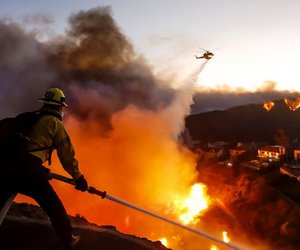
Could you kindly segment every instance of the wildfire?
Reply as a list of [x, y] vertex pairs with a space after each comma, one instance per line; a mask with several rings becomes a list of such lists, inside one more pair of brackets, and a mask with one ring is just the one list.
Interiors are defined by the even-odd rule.
[[228, 237], [228, 233], [225, 231], [222, 232], [223, 237], [223, 241], [226, 243], [230, 242], [230, 238]]
[[164, 237], [164, 238], [159, 239], [159, 240], [164, 246], [168, 247], [168, 242], [167, 238]]
[[197, 217], [206, 209], [208, 208], [210, 198], [209, 197], [206, 192], [206, 185], [205, 185], [201, 183], [197, 183], [192, 186], [190, 194], [188, 198], [184, 200], [176, 200], [174, 203], [176, 207], [179, 212], [179, 218], [182, 223], [186, 225], [189, 224], [196, 224], [198, 221]]
[[295, 100], [291, 100], [287, 98], [284, 98], [284, 101], [289, 108], [289, 109], [293, 111], [297, 110], [300, 106], [300, 98], [296, 98]]
[[270, 111], [273, 107], [275, 105], [274, 102], [270, 101], [265, 103], [264, 103], [263, 107], [268, 111]]
[[[297, 98], [293, 100], [287, 99], [289, 98], [285, 98], [283, 99], [288, 108], [293, 111], [297, 110], [300, 106], [300, 98]], [[275, 103], [271, 101], [264, 103], [263, 108], [267, 110], [268, 111], [269, 111], [274, 107]]]
[[[228, 237], [228, 233], [225, 231], [222, 232], [223, 240], [225, 243], [229, 243], [230, 242], [230, 238]], [[219, 248], [217, 246], [213, 245], [212, 244], [210, 250], [219, 250]]]

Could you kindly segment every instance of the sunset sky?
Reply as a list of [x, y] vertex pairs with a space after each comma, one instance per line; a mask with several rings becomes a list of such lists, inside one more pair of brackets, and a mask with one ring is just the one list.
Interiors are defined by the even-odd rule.
[[[129, 1], [117, 0], [72, 0], [55, 1], [45, 0], [41, 1], [31, 0], [12, 0], [0, 2], [0, 16], [25, 24], [28, 28], [37, 27], [42, 31], [41, 40], [57, 35], [63, 34], [68, 25], [67, 19], [72, 13], [100, 6], [111, 6], [115, 20], [123, 32], [133, 44], [136, 51], [147, 59], [150, 65], [158, 72], [163, 71], [166, 66], [175, 70], [191, 71], [203, 62], [195, 59], [194, 55], [202, 55], [199, 47], [211, 50], [215, 53], [215, 57], [208, 63], [198, 79], [199, 86], [217, 89], [224, 89], [225, 84], [232, 90], [241, 88], [252, 91], [256, 90], [266, 81], [273, 81], [277, 83], [275, 90], [295, 90], [300, 91], [300, 78], [299, 67], [300, 51], [299, 47], [300, 41], [300, 17], [299, 13], [300, 2], [296, 0], [285, 1], [281, 0], [249, 1], [230, 0], [226, 1], [220, 0], [205, 1], [191, 0], [187, 1], [171, 0], [157, 1], [159, 0], [143, 1], [133, 0]], [[42, 24], [41, 16], [47, 17]]]

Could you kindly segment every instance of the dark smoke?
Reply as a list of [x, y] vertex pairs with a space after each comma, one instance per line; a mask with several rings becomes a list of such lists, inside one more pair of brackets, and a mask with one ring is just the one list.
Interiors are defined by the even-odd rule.
[[53, 81], [55, 72], [51, 71], [47, 64], [47, 56], [43, 47], [33, 36], [24, 32], [18, 25], [1, 21], [0, 24], [0, 46], [1, 50], [0, 57], [0, 109], [1, 117], [14, 114], [17, 112], [34, 107], [33, 100], [42, 93], [49, 83]]
[[122, 109], [128, 105], [133, 104], [142, 108], [154, 110], [171, 102], [174, 95], [173, 90], [160, 84], [142, 58], [137, 57], [130, 42], [122, 33], [112, 17], [110, 7], [99, 7], [86, 11], [81, 11], [77, 14], [72, 15], [69, 19], [70, 26], [64, 37], [45, 43], [40, 42], [30, 33], [23, 30], [19, 25], [2, 21], [0, 25], [0, 44], [2, 51], [0, 58], [1, 90], [0, 98], [1, 112], [3, 116], [14, 114], [37, 106], [35, 100], [40, 97], [49, 86], [61, 87], [66, 93], [68, 101], [74, 114], [82, 118], [97, 118], [109, 126], [110, 117], [113, 113]]
[[71, 75], [70, 77], [78, 77], [85, 80], [96, 78], [102, 78], [103, 73], [110, 72], [108, 75], [123, 68], [129, 63], [133, 61], [134, 53], [132, 46], [126, 37], [122, 34], [112, 18], [110, 8], [106, 7], [107, 8], [98, 8], [87, 11], [82, 11], [75, 15], [73, 15], [68, 19], [71, 26], [67, 33], [67, 36], [63, 44], [59, 45], [55, 56], [60, 68], [62, 66], [70, 71]]

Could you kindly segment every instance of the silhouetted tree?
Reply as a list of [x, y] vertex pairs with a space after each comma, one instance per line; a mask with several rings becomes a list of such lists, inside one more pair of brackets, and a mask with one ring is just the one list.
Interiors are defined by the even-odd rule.
[[274, 137], [274, 138], [278, 145], [286, 147], [285, 148], [285, 155], [284, 155], [282, 160], [285, 161], [289, 161], [293, 160], [293, 151], [290, 145], [290, 141], [288, 137], [281, 126], [277, 130], [277, 132]]
[[278, 145], [280, 145], [286, 147], [289, 145], [289, 140], [287, 136], [282, 127], [279, 127], [277, 130], [276, 134], [275, 134], [274, 138]]

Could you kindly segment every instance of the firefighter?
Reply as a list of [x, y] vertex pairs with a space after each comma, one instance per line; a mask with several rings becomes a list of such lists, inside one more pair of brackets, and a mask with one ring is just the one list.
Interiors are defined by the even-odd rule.
[[51, 162], [51, 154], [54, 148], [63, 167], [74, 179], [76, 184], [75, 188], [81, 191], [86, 191], [88, 187], [87, 181], [84, 176], [80, 171], [78, 167], [78, 162], [75, 156], [74, 149], [67, 132], [62, 122], [63, 110], [67, 105], [65, 101], [65, 96], [61, 89], [55, 88], [50, 88], [40, 100], [44, 103], [40, 110], [45, 115], [42, 115], [32, 129], [28, 149], [28, 153], [25, 159], [22, 163], [18, 162], [17, 171], [13, 175], [8, 173], [5, 179], [0, 185], [1, 189], [0, 198], [0, 209], [12, 193], [20, 193], [32, 197], [48, 215], [55, 230], [58, 236], [63, 242], [66, 249], [73, 249], [79, 240], [80, 236], [72, 233], [71, 224], [65, 209], [61, 201], [49, 182], [49, 170], [42, 165], [47, 161]]

